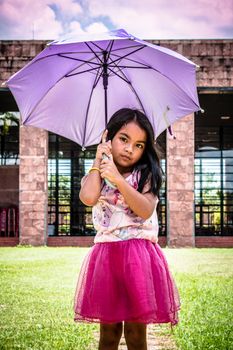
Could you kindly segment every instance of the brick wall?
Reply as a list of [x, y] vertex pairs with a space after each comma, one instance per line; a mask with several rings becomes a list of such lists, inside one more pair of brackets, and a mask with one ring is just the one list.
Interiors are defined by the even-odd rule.
[[13, 247], [18, 245], [19, 243], [19, 237], [0, 237], [0, 247]]
[[10, 41], [4, 40], [0, 42], [0, 85], [9, 78], [12, 74], [16, 72], [24, 66], [36, 56], [40, 52], [43, 50], [47, 43], [47, 41], [29, 41], [25, 40], [19, 41], [20, 40]]
[[233, 248], [233, 237], [231, 236], [227, 237], [227, 236], [220, 237], [208, 236], [205, 236], [201, 237], [196, 237], [195, 240], [195, 247], [200, 248]]
[[[148, 40], [152, 43], [166, 47], [178, 52], [190, 59], [200, 67], [197, 72], [197, 85], [200, 87], [226, 87], [233, 86], [233, 40], [229, 39], [223, 40]], [[2, 40], [0, 43], [0, 84], [5, 81], [14, 73], [20, 69], [46, 47], [47, 41], [39, 40], [29, 41], [31, 40], [13, 41], [8, 41]]]
[[195, 245], [194, 224], [194, 116], [193, 114], [182, 119], [173, 125], [173, 129], [176, 139], [173, 139], [167, 135], [167, 212], [168, 234], [168, 245], [171, 247], [181, 247], [188, 246], [192, 247]]
[[47, 243], [47, 173], [48, 143], [48, 135], [47, 131], [30, 126], [20, 126], [20, 166], [19, 179], [20, 193], [19, 197], [20, 215], [20, 244], [43, 245]]
[[160, 41], [152, 40], [153, 44], [158, 44], [166, 47], [178, 52], [191, 60], [200, 67], [197, 71], [197, 83], [198, 87], [233, 87], [233, 39], [227, 39], [225, 40], [162, 40]]

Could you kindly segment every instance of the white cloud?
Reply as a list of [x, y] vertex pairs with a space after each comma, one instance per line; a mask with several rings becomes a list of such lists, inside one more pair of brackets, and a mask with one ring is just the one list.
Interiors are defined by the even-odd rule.
[[45, 4], [45, 1], [32, 2], [29, 0], [8, 0], [2, 2], [0, 6], [1, 36], [3, 35], [10, 39], [24, 39], [33, 38], [33, 26], [34, 28], [34, 38], [37, 39], [43, 38], [44, 39], [50, 39], [57, 36], [61, 32], [62, 28], [61, 24], [56, 20], [54, 11], [50, 7]]
[[197, 38], [224, 37], [223, 28], [233, 27], [233, 0], [225, 0], [219, 1], [215, 0], [198, 0], [194, 1], [180, 0], [173, 1], [163, 0], [144, 0], [143, 2], [138, 0], [128, 0], [126, 3], [121, 0], [116, 1], [110, 0], [103, 0], [100, 2], [97, 0], [89, 0], [90, 15], [95, 16], [105, 15], [109, 17], [117, 28], [124, 28], [133, 34], [145, 38]]
[[48, 4], [54, 4], [60, 8], [60, 10], [64, 15], [72, 17], [80, 14], [83, 12], [82, 7], [76, 2], [72, 0], [55, 0], [53, 1], [47, 1]]
[[[220, 38], [233, 37], [233, 0], [182, 0], [100, 0], [87, 0], [83, 9], [77, 0], [41, 0], [37, 1], [29, 0], [0, 0], [0, 39], [32, 39], [34, 26], [34, 39], [54, 39], [66, 35], [73, 35], [104, 31], [108, 30], [107, 26], [112, 23], [111, 27], [119, 28], [123, 28], [134, 35], [144, 39], [201, 38]], [[87, 9], [84, 13], [84, 8]]]
[[47, 0], [34, 1], [28, 0], [2, 0], [0, 3], [0, 38], [9, 39], [32, 39], [34, 35], [34, 39], [54, 39], [60, 36], [63, 31], [63, 24], [57, 20], [55, 11], [49, 6], [56, 4], [57, 8], [61, 12], [62, 16], [71, 17], [83, 13], [80, 5], [71, 0], [54, 0], [54, 2]]
[[67, 38], [74, 38], [78, 36], [87, 34], [88, 33], [102, 33], [108, 31], [108, 29], [103, 23], [99, 22], [92, 23], [92, 24], [86, 27], [85, 26], [85, 30], [83, 29], [78, 21], [72, 21], [69, 25], [67, 32], [65, 36]]
[[93, 23], [84, 29], [89, 33], [102, 33], [108, 31], [108, 28], [101, 22], [95, 22]]
[[68, 31], [68, 35], [71, 36], [80, 35], [84, 34], [84, 32], [82, 28], [81, 27], [80, 23], [76, 21], [72, 21], [69, 25]]

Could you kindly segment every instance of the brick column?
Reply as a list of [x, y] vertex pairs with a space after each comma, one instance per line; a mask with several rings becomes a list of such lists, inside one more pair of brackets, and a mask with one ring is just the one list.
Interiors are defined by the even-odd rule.
[[30, 244], [35, 246], [40, 245], [46, 245], [47, 241], [47, 170], [48, 148], [48, 132], [31, 126], [20, 126], [20, 159], [19, 182], [19, 189], [20, 229], [20, 244]]
[[173, 125], [173, 132], [177, 139], [173, 139], [167, 135], [167, 220], [168, 238], [167, 243], [169, 247], [195, 247], [194, 220], [194, 151], [194, 115], [192, 114], [180, 120]]

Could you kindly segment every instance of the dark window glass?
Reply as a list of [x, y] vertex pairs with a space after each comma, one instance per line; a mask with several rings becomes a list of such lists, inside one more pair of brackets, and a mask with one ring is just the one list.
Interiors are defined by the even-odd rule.
[[196, 127], [195, 152], [195, 217], [196, 235], [233, 235], [233, 127], [220, 127]]
[[0, 165], [15, 165], [19, 164], [19, 112], [7, 112], [1, 113], [0, 111]]
[[162, 186], [160, 190], [160, 198], [158, 206], [158, 210], [159, 228], [159, 236], [166, 236], [167, 232], [167, 226], [166, 205], [166, 131], [165, 131], [157, 138], [156, 143], [156, 150], [158, 154], [161, 161], [161, 165], [164, 173], [164, 180]]

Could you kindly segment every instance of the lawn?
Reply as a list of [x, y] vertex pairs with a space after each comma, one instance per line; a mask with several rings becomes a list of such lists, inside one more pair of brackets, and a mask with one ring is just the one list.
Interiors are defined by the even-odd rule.
[[[0, 248], [0, 349], [9, 350], [13, 349], [28, 350], [51, 350], [55, 349], [70, 350], [93, 350], [97, 348], [94, 334], [98, 329], [98, 325], [73, 323], [73, 299], [78, 272], [82, 261], [89, 248], [14, 247], [16, 248]], [[176, 281], [180, 293], [182, 306], [180, 314], [180, 323], [173, 329], [173, 336], [176, 341], [178, 349], [185, 350], [233, 350], [233, 324], [232, 320], [233, 308], [233, 249], [196, 249], [163, 249]], [[161, 332], [171, 332], [168, 325], [161, 326]]]
[[196, 249], [165, 249], [165, 253], [169, 262], [180, 292], [182, 307], [180, 314], [180, 323], [174, 330], [174, 335], [178, 348], [184, 350], [233, 350], [233, 320], [232, 322], [233, 308], [233, 249]]

